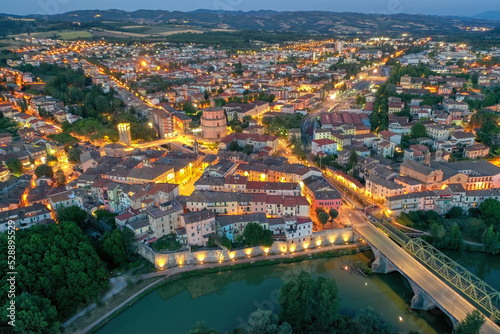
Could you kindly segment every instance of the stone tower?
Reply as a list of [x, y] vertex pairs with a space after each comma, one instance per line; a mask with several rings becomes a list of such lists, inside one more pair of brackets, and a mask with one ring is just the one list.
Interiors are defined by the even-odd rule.
[[132, 145], [131, 144], [131, 140], [130, 123], [120, 123], [119, 125], [118, 123], [119, 138], [120, 142], [128, 146]]

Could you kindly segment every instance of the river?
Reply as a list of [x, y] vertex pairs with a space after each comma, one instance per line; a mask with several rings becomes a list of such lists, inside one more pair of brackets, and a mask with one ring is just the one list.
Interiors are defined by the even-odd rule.
[[497, 290], [500, 290], [500, 255], [496, 255], [494, 256], [479, 252], [469, 252], [447, 251], [443, 252], [472, 273]]
[[186, 334], [197, 321], [204, 321], [210, 326], [221, 332], [225, 332], [243, 324], [250, 313], [258, 308], [269, 309], [278, 312], [277, 300], [283, 277], [291, 273], [303, 270], [309, 272], [314, 277], [322, 276], [336, 279], [341, 300], [340, 309], [341, 314], [352, 316], [362, 307], [371, 306], [391, 324], [393, 332], [402, 332], [417, 331], [421, 333], [441, 333], [452, 332], [447, 318], [438, 310], [409, 312], [409, 303], [413, 294], [406, 281], [399, 273], [383, 274], [375, 274], [365, 277], [350, 274], [342, 268], [342, 259], [368, 260], [373, 256], [370, 251], [354, 255], [337, 258], [305, 261], [298, 263], [273, 265], [243, 269], [195, 277], [166, 284], [147, 295], [101, 328], [97, 333], [104, 334], [126, 333], [171, 334]]

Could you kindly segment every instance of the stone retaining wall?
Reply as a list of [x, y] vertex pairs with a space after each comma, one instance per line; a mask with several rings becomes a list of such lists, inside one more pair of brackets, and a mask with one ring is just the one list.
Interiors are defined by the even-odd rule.
[[156, 252], [148, 245], [140, 243], [138, 249], [138, 253], [152, 263], [159, 269], [171, 268], [197, 264], [223, 262], [250, 257], [254, 257], [269, 254], [289, 254], [298, 251], [325, 246], [345, 244], [354, 241], [354, 234], [352, 229], [336, 229], [332, 230], [327, 230], [315, 233], [310, 237], [285, 241], [275, 241], [271, 247], [265, 247], [261, 246], [239, 249], [235, 249], [230, 251], [225, 248], [215, 249], [202, 249], [195, 251], [184, 250], [173, 252]]

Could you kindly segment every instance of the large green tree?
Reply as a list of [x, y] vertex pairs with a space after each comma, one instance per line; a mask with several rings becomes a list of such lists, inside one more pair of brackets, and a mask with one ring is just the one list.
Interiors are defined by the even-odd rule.
[[329, 329], [338, 317], [338, 310], [340, 301], [338, 297], [338, 288], [335, 280], [319, 277], [315, 282], [312, 289], [312, 312], [314, 321], [313, 322], [315, 328], [323, 332], [328, 332]]
[[7, 167], [10, 171], [12, 174], [20, 176], [23, 172], [22, 164], [20, 160], [12, 157], [12, 158], [7, 159], [6, 163], [5, 161]]
[[445, 216], [447, 217], [445, 218], [457, 218], [462, 216], [463, 214], [463, 210], [462, 208], [458, 206], [455, 206], [451, 208]]
[[500, 253], [500, 233], [495, 231], [493, 225], [490, 225], [489, 227], [485, 229], [482, 236], [483, 248], [485, 252], [495, 255]]
[[325, 225], [328, 221], [330, 218], [329, 214], [323, 210], [321, 210], [317, 215], [319, 222], [323, 225]]
[[463, 243], [462, 234], [458, 225], [458, 224], [454, 223], [449, 230], [446, 236], [446, 247], [450, 249], [459, 250], [462, 248]]
[[385, 321], [382, 317], [378, 315], [372, 307], [366, 307], [357, 312], [355, 317], [352, 322], [356, 333], [371, 334], [390, 334], [390, 327], [389, 323]]
[[350, 153], [349, 160], [347, 166], [346, 165], [347, 170], [351, 170], [353, 168], [357, 166], [358, 162], [358, 156], [356, 151], [354, 150], [353, 149]]
[[332, 220], [332, 224], [334, 220], [334, 219], [338, 217], [339, 213], [338, 211], [332, 208], [332, 209], [329, 210], [329, 214]]
[[[14, 326], [12, 327], [12, 331], [16, 333], [46, 334], [59, 333], [60, 322], [58, 320], [58, 314], [56, 309], [51, 303], [49, 299], [24, 292], [13, 299], [15, 300], [16, 309]], [[2, 323], [6, 323], [13, 319], [8, 318], [9, 312], [10, 300], [4, 306], [2, 310]]]
[[35, 169], [35, 174], [38, 178], [43, 177], [50, 177], [50, 178], [54, 177], [54, 173], [52, 168], [49, 166], [45, 164], [42, 164]]
[[436, 223], [432, 223], [430, 227], [430, 231], [432, 239], [433, 244], [437, 247], [441, 247], [443, 244], [443, 240], [445, 236], [445, 233], [444, 226], [440, 224]]
[[114, 229], [112, 233], [107, 232], [104, 236], [102, 242], [102, 249], [105, 253], [110, 262], [116, 266], [118, 266], [127, 260], [127, 253], [126, 249], [123, 235], [119, 229]]
[[66, 185], [66, 177], [63, 170], [59, 168], [55, 173], [55, 178], [57, 187], [58, 186], [62, 186]]
[[211, 328], [204, 322], [202, 322], [198, 321], [192, 328], [188, 333], [189, 334], [220, 334], [215, 329]]
[[70, 148], [68, 152], [68, 161], [73, 164], [79, 164], [80, 162], [80, 155], [83, 153], [77, 148]]
[[422, 123], [415, 123], [411, 128], [411, 137], [414, 138], [426, 137], [428, 136], [427, 131], [424, 124]]
[[242, 328], [242, 333], [245, 334], [292, 334], [292, 329], [288, 323], [279, 324], [279, 319], [278, 315], [272, 313], [272, 311], [266, 311], [259, 309], [258, 310], [250, 314], [247, 324]]
[[[52, 305], [56, 307], [60, 320], [74, 313], [77, 308], [86, 304], [96, 298], [98, 294], [106, 290], [109, 286], [109, 273], [80, 227], [74, 222], [63, 222], [58, 224], [44, 225], [37, 225], [16, 232], [16, 285], [18, 294], [27, 293], [49, 299]], [[3, 274], [1, 290], [8, 291], [7, 274], [8, 270], [7, 257], [0, 259], [0, 270]], [[0, 234], [0, 249], [6, 253], [8, 244], [7, 234]], [[8, 301], [7, 294], [1, 294], [0, 299], [0, 305], [4, 305]]]
[[338, 309], [339, 305], [338, 292], [336, 282], [332, 279], [326, 279], [321, 277], [314, 281], [308, 273], [303, 271], [298, 274], [294, 274], [288, 277], [283, 284], [279, 293], [280, 315], [281, 321], [289, 324], [292, 328], [294, 333], [329, 333], [331, 328], [335, 327], [335, 323], [338, 318]]
[[290, 324], [294, 332], [299, 333], [303, 332], [306, 328], [307, 324], [311, 322], [311, 303], [312, 287], [314, 282], [308, 273], [303, 271], [298, 274], [292, 275], [286, 279], [281, 288], [279, 293], [280, 315], [281, 320]]
[[243, 236], [247, 244], [252, 246], [256, 245], [260, 245], [270, 247], [273, 242], [272, 236], [272, 232], [263, 228], [260, 224], [256, 223], [250, 223], [245, 226]]
[[76, 206], [70, 206], [68, 207], [62, 207], [58, 209], [57, 208], [56, 217], [59, 222], [67, 221], [65, 222], [76, 222], [79, 226], [83, 226], [86, 222], [89, 216], [88, 215], [86, 211]]
[[488, 225], [493, 224], [498, 229], [500, 226], [500, 201], [490, 198], [488, 198], [481, 203], [479, 207], [479, 210], [481, 214], [481, 216], [485, 221]]
[[481, 312], [476, 309], [471, 312], [472, 313], [467, 314], [466, 318], [459, 323], [454, 332], [454, 333], [459, 334], [479, 334], [481, 328], [485, 321], [484, 315], [480, 313]]

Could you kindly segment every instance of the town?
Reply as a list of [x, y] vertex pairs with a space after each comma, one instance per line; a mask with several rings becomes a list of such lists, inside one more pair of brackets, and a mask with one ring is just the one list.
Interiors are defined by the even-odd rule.
[[[459, 250], [466, 245], [494, 255], [500, 253], [500, 48], [476, 48], [460, 42], [447, 42], [404, 34], [397, 38], [384, 37], [311, 40], [263, 45], [260, 49], [233, 52], [194, 44], [119, 42], [16, 37], [24, 45], [10, 51], [0, 69], [0, 232], [7, 232], [13, 219], [18, 231], [77, 219], [83, 231], [97, 241], [115, 268], [126, 261], [104, 243], [128, 250], [125, 239], [159, 271], [242, 260], [258, 256], [283, 255], [371, 242], [356, 226], [360, 218], [396, 229], [401, 233], [416, 233], [436, 247]], [[491, 313], [492, 320], [498, 320], [498, 313]]]

